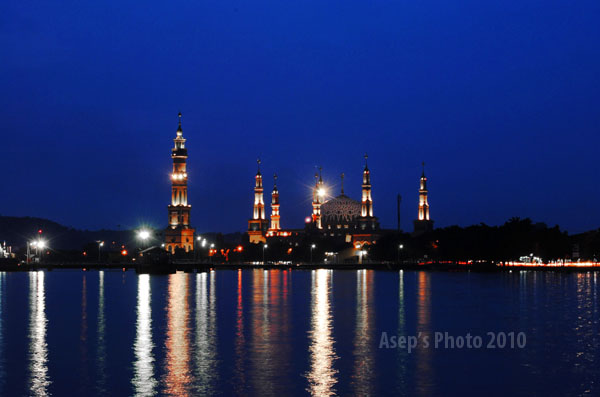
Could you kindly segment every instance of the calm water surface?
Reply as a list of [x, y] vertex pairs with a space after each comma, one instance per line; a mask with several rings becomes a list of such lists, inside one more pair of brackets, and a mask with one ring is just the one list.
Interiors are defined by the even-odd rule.
[[[351, 271], [220, 270], [206, 273], [153, 276], [117, 271], [92, 272], [72, 271], [0, 273], [0, 395], [141, 395], [290, 395], [425, 395], [564, 395], [599, 394], [600, 366], [598, 293], [597, 273], [518, 272], [490, 274], [475, 273]], [[481, 335], [487, 344], [487, 332], [525, 332], [525, 348], [485, 349], [448, 349], [419, 346], [409, 353], [406, 348], [379, 348], [383, 335], [430, 335], [433, 346], [434, 332], [448, 332], [450, 336]]]

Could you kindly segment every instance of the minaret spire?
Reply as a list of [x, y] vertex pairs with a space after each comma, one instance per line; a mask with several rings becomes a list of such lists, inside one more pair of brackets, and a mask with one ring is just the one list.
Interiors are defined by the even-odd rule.
[[373, 217], [373, 204], [372, 202], [371, 191], [370, 172], [368, 168], [368, 162], [367, 164], [368, 155], [366, 154], [364, 155], [365, 161], [365, 166], [363, 172], [362, 196], [361, 215], [363, 217]]
[[[272, 193], [272, 197], [271, 208], [272, 208], [271, 215], [271, 226], [269, 230], [271, 232], [276, 232], [280, 230], [279, 199], [279, 195], [276, 183], [277, 179], [277, 174], [274, 174], [274, 185]], [[271, 235], [272, 233], [268, 233]]]
[[344, 179], [345, 175], [343, 172], [341, 175], [341, 195], [344, 195]]
[[313, 191], [313, 200], [312, 205], [313, 209], [312, 216], [313, 223], [317, 229], [322, 229], [321, 214], [321, 206], [325, 197], [325, 192], [323, 186], [322, 171], [322, 167], [320, 166], [317, 168], [319, 169], [318, 173], [315, 173], [315, 178], [316, 182]]

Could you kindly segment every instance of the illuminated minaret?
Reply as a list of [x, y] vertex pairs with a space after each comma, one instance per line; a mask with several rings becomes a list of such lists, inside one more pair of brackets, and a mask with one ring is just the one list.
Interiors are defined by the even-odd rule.
[[274, 186], [272, 192], [272, 200], [271, 205], [272, 209], [271, 214], [271, 226], [269, 230], [275, 232], [280, 230], [280, 221], [279, 206], [280, 208], [279, 199], [279, 194], [276, 183], [278, 175], [274, 174]]
[[362, 188], [361, 211], [361, 215], [358, 221], [359, 221], [360, 229], [365, 230], [369, 230], [378, 229], [378, 225], [377, 218], [374, 217], [373, 210], [373, 203], [371, 193], [371, 188], [370, 171], [368, 167], [368, 155], [364, 154], [365, 162], [365, 166], [363, 171]]
[[427, 179], [425, 175], [424, 168], [425, 162], [422, 163], [423, 168], [422, 175], [420, 181], [419, 197], [419, 201], [418, 220], [430, 220], [429, 211], [427, 184]]
[[261, 162], [259, 158], [257, 161], [258, 167], [257, 173], [255, 177], [254, 200], [253, 218], [248, 221], [248, 234], [250, 243], [255, 243], [266, 242], [265, 233], [268, 227], [268, 223], [266, 219], [264, 205], [262, 177], [260, 170]]
[[323, 186], [322, 171], [322, 167], [319, 167], [319, 174], [315, 173], [315, 178], [316, 182], [313, 191], [313, 199], [312, 206], [313, 210], [312, 215], [312, 221], [315, 228], [322, 229], [321, 214], [321, 205], [323, 204], [325, 196], [325, 191]]
[[177, 248], [183, 249], [188, 252], [193, 250], [194, 229], [190, 228], [190, 215], [191, 207], [188, 203], [187, 188], [187, 180], [188, 176], [186, 168], [187, 154], [187, 150], [185, 147], [186, 138], [183, 138], [181, 122], [181, 113], [178, 114], [179, 121], [171, 156], [173, 160], [173, 170], [171, 175], [172, 187], [172, 196], [171, 203], [168, 207], [169, 219], [169, 225], [165, 232], [165, 249], [173, 254]]
[[427, 180], [424, 169], [425, 163], [422, 163], [423, 168], [422, 175], [420, 179], [419, 200], [418, 215], [418, 219], [414, 221], [414, 234], [420, 234], [432, 231], [433, 229], [433, 222], [430, 218], [429, 209], [428, 199]]
[[362, 194], [361, 209], [361, 217], [373, 217], [373, 204], [372, 202], [371, 191], [370, 172], [368, 168], [368, 155], [366, 154], [364, 155], [365, 161], [365, 166], [363, 172]]

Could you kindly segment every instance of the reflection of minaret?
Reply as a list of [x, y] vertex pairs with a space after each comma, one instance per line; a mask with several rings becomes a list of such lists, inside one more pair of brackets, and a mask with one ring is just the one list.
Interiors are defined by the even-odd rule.
[[[196, 298], [195, 329], [196, 333], [195, 338], [195, 353], [194, 357], [195, 365], [195, 384], [197, 385], [192, 394], [195, 395], [214, 395], [217, 371], [216, 350], [216, 336], [215, 283], [215, 272], [211, 271], [210, 273], [204, 272], [196, 274]], [[210, 281], [206, 280], [210, 277]]]
[[167, 387], [163, 394], [176, 395], [190, 395], [189, 384], [191, 380], [190, 365], [189, 336], [189, 329], [188, 325], [189, 319], [188, 292], [188, 274], [182, 273], [177, 273], [169, 275], [169, 280], [167, 302], [168, 302], [167, 311], [166, 360], [166, 372], [163, 384]]
[[420, 180], [419, 198], [419, 202], [418, 219], [414, 221], [414, 234], [420, 234], [429, 232], [433, 230], [433, 222], [434, 221], [430, 220], [428, 199], [427, 180], [424, 169], [425, 164], [423, 161], [423, 171]]
[[80, 344], [81, 362], [79, 367], [80, 373], [79, 383], [82, 389], [86, 388], [89, 382], [88, 359], [87, 336], [88, 331], [87, 312], [87, 284], [86, 275], [84, 272], [82, 279], [82, 289], [81, 312], [81, 321]]
[[29, 328], [29, 357], [28, 380], [28, 388], [31, 394], [37, 396], [43, 396], [48, 395], [48, 388], [51, 383], [48, 373], [48, 346], [46, 340], [47, 321], [45, 311], [45, 299], [44, 272], [40, 271], [35, 271], [29, 273], [30, 283], [30, 290], [29, 303], [30, 307]]
[[306, 375], [309, 385], [308, 390], [311, 395], [318, 396], [334, 395], [336, 393], [335, 386], [337, 382], [336, 376], [338, 372], [334, 367], [334, 363], [338, 358], [335, 352], [332, 334], [332, 321], [330, 301], [330, 279], [331, 271], [326, 269], [312, 270], [311, 307], [311, 329], [309, 333], [310, 347], [309, 345], [310, 361], [310, 372]]
[[243, 279], [242, 278], [243, 272], [239, 268], [237, 276], [238, 279], [237, 284], [237, 296], [236, 319], [235, 351], [235, 376], [233, 377], [234, 385], [234, 390], [236, 395], [241, 395], [245, 392], [246, 384], [245, 358], [244, 354], [246, 346], [246, 340], [244, 330], [243, 292], [242, 283]]
[[[399, 274], [398, 299], [398, 328], [397, 335], [407, 335], [406, 326], [405, 300], [404, 281], [404, 271], [400, 269]], [[398, 353], [398, 375], [396, 378], [399, 390], [406, 390], [408, 380], [407, 375], [407, 368], [409, 364], [409, 354], [406, 349], [397, 349]]]
[[433, 333], [431, 327], [431, 313], [430, 290], [430, 274], [421, 270], [417, 275], [417, 325], [416, 334], [420, 333], [429, 336], [430, 345], [426, 349], [422, 344], [418, 345], [415, 351], [417, 367], [416, 370], [416, 394], [423, 395], [432, 395], [431, 387], [434, 377], [432, 373], [431, 358], [431, 351], [433, 348]]
[[97, 320], [97, 372], [98, 376], [97, 381], [97, 390], [98, 394], [102, 395], [107, 393], [106, 386], [106, 353], [105, 330], [105, 321], [104, 298], [104, 271], [99, 271], [98, 315]]
[[248, 228], [249, 242], [252, 243], [257, 244], [261, 242], [266, 242], [265, 233], [268, 227], [268, 223], [266, 219], [264, 204], [262, 177], [260, 170], [261, 162], [259, 158], [257, 161], [258, 167], [257, 173], [255, 177], [254, 200], [253, 217], [248, 222]]
[[315, 228], [322, 229], [321, 214], [321, 205], [324, 203], [325, 193], [323, 185], [322, 172], [322, 167], [319, 167], [319, 171], [318, 174], [315, 174], [315, 178], [316, 182], [313, 191], [313, 200], [312, 205], [313, 209], [312, 216], [312, 221]]
[[173, 172], [171, 176], [172, 184], [172, 199], [171, 203], [168, 207], [169, 217], [169, 225], [165, 232], [165, 249], [170, 252], [174, 252], [178, 248], [183, 249], [187, 252], [193, 250], [193, 243], [194, 229], [190, 228], [190, 215], [191, 207], [188, 203], [187, 186], [187, 180], [188, 176], [186, 168], [187, 154], [187, 150], [185, 146], [186, 139], [184, 139], [182, 134], [181, 119], [182, 115], [179, 112], [179, 123], [172, 151], [173, 167]]
[[274, 395], [274, 391], [275, 381], [278, 375], [278, 369], [273, 366], [273, 358], [274, 352], [270, 351], [272, 341], [271, 329], [270, 325], [272, 317], [271, 317], [269, 301], [269, 280], [268, 275], [269, 271], [265, 270], [255, 270], [252, 272], [253, 278], [252, 295], [252, 329], [251, 346], [250, 350], [252, 353], [250, 358], [251, 362], [250, 366], [254, 370], [249, 377], [252, 383], [252, 388], [255, 389], [258, 395]]
[[272, 200], [271, 205], [272, 209], [271, 216], [271, 224], [270, 231], [276, 232], [280, 230], [280, 221], [279, 206], [280, 208], [279, 201], [279, 194], [276, 183], [277, 179], [277, 175], [275, 173], [274, 178], [274, 185], [272, 193]]
[[372, 270], [357, 270], [357, 292], [356, 323], [354, 345], [354, 360], [355, 358], [352, 380], [354, 391], [353, 395], [369, 395], [373, 394], [374, 365], [373, 347], [376, 343], [373, 339], [373, 319], [370, 310], [372, 303], [372, 286], [373, 288]]
[[134, 375], [132, 382], [136, 395], [143, 396], [152, 396], [156, 394], [157, 382], [155, 378], [154, 361], [153, 350], [154, 346], [152, 336], [151, 299], [150, 278], [148, 274], [142, 274], [138, 276], [138, 290], [136, 314], [137, 315], [136, 326], [136, 335], [133, 349], [135, 357], [135, 361], [133, 365]]
[[4, 290], [5, 272], [0, 272], [0, 386], [2, 386], [5, 382], [6, 366], [5, 368], [4, 341], [3, 318], [3, 307], [5, 298], [4, 294]]

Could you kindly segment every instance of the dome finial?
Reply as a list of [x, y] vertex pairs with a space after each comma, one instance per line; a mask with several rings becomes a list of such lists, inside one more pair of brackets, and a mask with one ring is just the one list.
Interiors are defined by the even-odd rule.
[[257, 174], [260, 174], [260, 166], [261, 162], [260, 158], [257, 158]]
[[319, 182], [322, 182], [322, 166], [319, 166]]
[[343, 173], [341, 173], [341, 195], [344, 195], [344, 180], [345, 174]]
[[422, 177], [425, 177], [425, 163], [423, 160], [422, 165]]
[[276, 183], [278, 178], [276, 173], [274, 173], [274, 178], [273, 176], [274, 180], [274, 190], [276, 190]]

